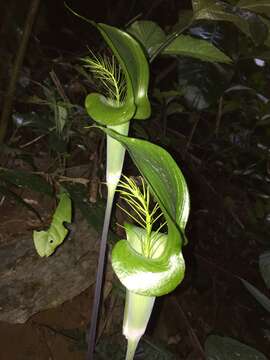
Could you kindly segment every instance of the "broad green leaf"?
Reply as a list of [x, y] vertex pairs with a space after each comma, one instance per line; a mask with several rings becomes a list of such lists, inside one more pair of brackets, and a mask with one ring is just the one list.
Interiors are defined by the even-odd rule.
[[0, 179], [4, 180], [8, 183], [13, 184], [19, 187], [24, 187], [38, 192], [43, 193], [49, 196], [53, 196], [53, 192], [52, 188], [46, 180], [45, 181], [43, 177], [24, 171], [20, 170], [9, 170], [11, 169], [0, 168]]
[[189, 28], [189, 34], [192, 36], [209, 42], [219, 49], [228, 56], [233, 59], [238, 58], [239, 54], [239, 45], [238, 32], [237, 28], [230, 23], [226, 22], [219, 22], [207, 21], [203, 20], [196, 23]]
[[193, 4], [195, 13], [194, 16], [197, 20], [201, 19], [205, 19], [217, 21], [227, 21], [233, 23], [241, 31], [247, 35], [247, 36], [252, 38], [253, 42], [257, 45], [263, 44], [267, 37], [268, 31], [266, 26], [262, 20], [259, 16], [252, 12], [229, 4], [221, 1], [209, 0], [204, 1], [194, 1]]
[[266, 296], [255, 287], [244, 279], [240, 278], [243, 284], [246, 288], [265, 309], [266, 311], [270, 312], [270, 298], [269, 298]]
[[136, 21], [126, 30], [137, 39], [143, 46], [149, 55], [150, 56], [157, 46], [164, 42], [166, 40], [166, 36], [162, 28], [154, 22], [152, 21]]
[[189, 212], [189, 196], [187, 186], [184, 178], [179, 168], [169, 153], [162, 148], [146, 141], [123, 136], [109, 129], [101, 128], [107, 134], [120, 142], [128, 151], [132, 159], [142, 175], [146, 180], [166, 219], [168, 228], [167, 241], [162, 254], [157, 258], [147, 258], [138, 254], [130, 245], [127, 240], [121, 240], [115, 245], [112, 255], [112, 264], [115, 271], [121, 282], [130, 290], [136, 293], [147, 296], [159, 296], [171, 292], [183, 279], [185, 266], [181, 250], [184, 240], [184, 231]]
[[261, 14], [270, 16], [270, 4], [269, 0], [240, 0], [237, 4], [238, 7], [249, 10], [256, 13], [261, 13]]
[[270, 289], [270, 251], [267, 251], [260, 255], [259, 260], [259, 266], [261, 274], [268, 289]]
[[119, 134], [112, 130], [101, 128], [106, 133], [120, 142], [128, 151], [131, 157], [138, 169], [150, 186], [155, 197], [168, 217], [182, 229], [184, 229], [186, 225], [189, 212], [189, 198], [187, 186], [183, 175], [175, 161], [167, 151], [161, 147], [144, 140], [126, 137]]
[[217, 48], [211, 43], [207, 41], [196, 38], [186, 35], [181, 35], [175, 39], [169, 46], [164, 49], [163, 54], [172, 55], [180, 55], [187, 56], [210, 62], [214, 62], [231, 63], [232, 61], [230, 58]]
[[215, 335], [211, 335], [207, 337], [205, 344], [205, 348], [206, 356], [207, 360], [267, 360], [266, 356], [257, 350], [236, 340], [229, 337], [224, 337]]
[[94, 120], [104, 125], [118, 125], [127, 122], [132, 118], [139, 119], [147, 119], [150, 115], [151, 109], [147, 94], [148, 90], [149, 74], [149, 68], [147, 60], [140, 44], [129, 34], [117, 28], [101, 23], [96, 24], [92, 22], [100, 32], [120, 64], [125, 76], [127, 87], [127, 91], [126, 98], [123, 104], [117, 106], [108, 101], [103, 95], [96, 93], [89, 94], [86, 99], [85, 103], [87, 111]]

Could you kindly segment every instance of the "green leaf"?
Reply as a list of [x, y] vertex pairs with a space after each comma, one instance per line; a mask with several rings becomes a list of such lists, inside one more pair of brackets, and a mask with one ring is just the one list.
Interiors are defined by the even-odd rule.
[[156, 48], [158, 46], [166, 40], [166, 36], [165, 33], [161, 27], [154, 22], [152, 21], [135, 21], [127, 30], [130, 34], [134, 36], [143, 46], [149, 55], [150, 56]]
[[259, 260], [259, 266], [261, 274], [268, 289], [270, 289], [270, 251], [267, 251], [260, 255]]
[[0, 168], [0, 179], [4, 180], [8, 183], [15, 185], [19, 187], [25, 187], [34, 191], [40, 192], [45, 194], [49, 196], [53, 196], [53, 192], [52, 188], [46, 180], [40, 176], [24, 171], [20, 170], [10, 170], [8, 169]]
[[241, 31], [247, 35], [247, 36], [252, 38], [253, 42], [257, 45], [263, 44], [267, 38], [268, 32], [267, 27], [259, 16], [252, 12], [245, 9], [240, 8], [221, 1], [209, 0], [203, 1], [193, 1], [194, 15], [195, 19], [205, 19], [217, 21], [227, 21], [233, 23]]
[[267, 360], [266, 356], [257, 350], [236, 340], [229, 337], [224, 337], [215, 335], [211, 335], [207, 337], [205, 344], [205, 349], [207, 360]]
[[249, 10], [256, 13], [259, 13], [270, 16], [270, 4], [269, 0], [240, 0], [237, 4], [238, 7]]
[[170, 45], [163, 50], [162, 54], [167, 55], [180, 55], [187, 56], [210, 62], [214, 62], [231, 63], [232, 61], [230, 58], [217, 48], [211, 43], [207, 41], [195, 38], [191, 36], [187, 35], [181, 35], [175, 39]]
[[166, 219], [168, 228], [167, 242], [163, 253], [157, 258], [152, 259], [139, 255], [130, 245], [127, 240], [121, 240], [115, 245], [112, 255], [112, 264], [115, 271], [121, 282], [130, 290], [136, 293], [147, 296], [159, 296], [171, 292], [183, 279], [185, 266], [181, 251], [184, 240], [184, 231], [187, 221], [189, 213], [189, 196], [187, 186], [184, 178], [179, 168], [169, 153], [162, 148], [146, 141], [123, 136], [109, 129], [101, 128], [107, 134], [120, 142], [128, 151], [132, 159], [142, 175], [147, 182]]
[[62, 244], [68, 234], [69, 230], [65, 227], [65, 223], [71, 223], [72, 215], [72, 203], [69, 194], [62, 188], [58, 196], [59, 197], [59, 201], [54, 213], [52, 219], [49, 229], [45, 231], [45, 230], [38, 231], [34, 230], [33, 233], [33, 237], [34, 243], [36, 250], [40, 257], [49, 256], [54, 253], [56, 248]]
[[255, 287], [247, 281], [241, 278], [240, 279], [246, 288], [265, 309], [266, 311], [270, 312], [270, 299], [267, 297]]
[[127, 92], [125, 102], [120, 106], [116, 106], [107, 100], [103, 95], [96, 93], [89, 94], [86, 98], [85, 104], [88, 114], [97, 122], [104, 125], [118, 125], [130, 121], [133, 116], [136, 119], [145, 119], [149, 117], [151, 112], [151, 106], [147, 96], [149, 79], [149, 68], [147, 60], [140, 44], [129, 34], [117, 28], [101, 23], [96, 24], [92, 22], [100, 32], [108, 45], [119, 62], [124, 73], [127, 84]]

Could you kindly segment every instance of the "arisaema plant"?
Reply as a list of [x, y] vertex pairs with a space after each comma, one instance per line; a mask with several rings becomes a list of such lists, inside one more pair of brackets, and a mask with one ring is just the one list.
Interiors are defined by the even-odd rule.
[[[190, 205], [188, 189], [183, 174], [169, 153], [162, 148], [149, 142], [124, 136], [110, 129], [103, 129], [106, 133], [119, 142], [127, 149], [130, 155], [146, 182], [141, 192], [131, 179], [120, 183], [120, 192], [132, 208], [134, 215], [131, 215], [140, 226], [125, 223], [126, 239], [118, 241], [112, 250], [112, 266], [121, 283], [126, 287], [126, 300], [123, 327], [123, 332], [128, 342], [126, 360], [132, 360], [134, 356], [139, 340], [144, 333], [153, 308], [155, 298], [173, 291], [182, 280], [184, 276], [185, 264], [182, 253], [182, 247], [185, 242], [184, 230], [188, 219]], [[164, 222], [154, 231], [154, 223], [159, 219], [158, 208], [160, 208], [166, 222], [167, 232], [164, 232]], [[150, 192], [154, 197], [157, 203], [151, 211], [149, 206], [150, 200]]]
[[[125, 225], [127, 240], [123, 240], [117, 243], [112, 254], [112, 265], [118, 277], [127, 290], [123, 332], [128, 341], [127, 360], [133, 359], [137, 345], [146, 328], [154, 303], [155, 297], [169, 293], [183, 280], [185, 266], [181, 250], [184, 239], [184, 232], [189, 210], [189, 198], [186, 184], [182, 174], [174, 161], [164, 149], [145, 141], [128, 138], [129, 123], [133, 119], [147, 119], [150, 115], [150, 104], [147, 96], [149, 77], [149, 68], [147, 59], [138, 41], [127, 33], [116, 28], [103, 24], [95, 24], [112, 51], [114, 58], [100, 57], [92, 54], [83, 61], [101, 83], [104, 94], [92, 93], [86, 97], [86, 109], [91, 118], [98, 123], [107, 136], [107, 158], [106, 179], [108, 191], [107, 200], [100, 252], [97, 278], [90, 330], [87, 359], [93, 359], [95, 335], [101, 289], [107, 235], [114, 195], [121, 176], [125, 150], [126, 148], [146, 181], [148, 199], [151, 191], [166, 220], [167, 233], [162, 233], [161, 228], [153, 232], [149, 213], [145, 212], [145, 227], [139, 227], [129, 224]], [[138, 241], [144, 244], [143, 248], [138, 247]]]
[[[90, 68], [96, 78], [102, 85], [104, 94], [96, 93], [92, 93], [87, 96], [85, 103], [87, 111], [90, 117], [99, 124], [113, 130], [122, 135], [128, 135], [130, 121], [133, 119], [147, 119], [150, 115], [151, 110], [149, 101], [147, 96], [149, 77], [149, 68], [147, 60], [140, 45], [134, 38], [124, 31], [108, 25], [92, 23], [100, 32], [113, 54], [113, 58], [93, 56], [93, 54], [84, 59], [85, 66]], [[111, 215], [111, 211], [116, 188], [121, 176], [125, 152], [123, 145], [108, 134], [107, 135], [107, 156], [106, 167], [107, 201], [101, 243], [93, 309], [90, 330], [88, 356], [92, 357], [94, 347], [96, 327], [101, 290], [108, 229]]]

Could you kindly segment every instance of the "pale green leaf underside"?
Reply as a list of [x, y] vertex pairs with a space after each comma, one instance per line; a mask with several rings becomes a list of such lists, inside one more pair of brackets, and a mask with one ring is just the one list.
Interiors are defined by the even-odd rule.
[[123, 136], [109, 129], [102, 128], [103, 131], [120, 142], [128, 151], [133, 161], [148, 184], [166, 219], [168, 227], [168, 232], [166, 244], [162, 253], [158, 258], [147, 258], [142, 256], [131, 247], [128, 241], [124, 240], [119, 241], [115, 246], [112, 253], [112, 264], [115, 271], [121, 282], [130, 290], [139, 294], [149, 296], [158, 296], [163, 295], [173, 290], [183, 279], [185, 267], [184, 261], [181, 250], [184, 240], [184, 231], [187, 221], [189, 213], [189, 196], [187, 186], [184, 178], [179, 168], [169, 153], [162, 148], [146, 141]]

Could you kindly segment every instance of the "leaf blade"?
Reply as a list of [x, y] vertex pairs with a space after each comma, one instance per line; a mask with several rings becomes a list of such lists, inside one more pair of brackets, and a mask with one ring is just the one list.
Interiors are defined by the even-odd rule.
[[170, 45], [163, 50], [162, 55], [182, 55], [191, 57], [199, 59], [203, 61], [214, 62], [230, 63], [233, 61], [229, 57], [216, 47], [212, 44], [210, 42], [187, 35], [181, 35], [175, 39]]

